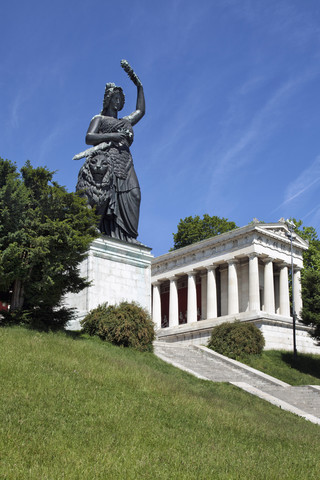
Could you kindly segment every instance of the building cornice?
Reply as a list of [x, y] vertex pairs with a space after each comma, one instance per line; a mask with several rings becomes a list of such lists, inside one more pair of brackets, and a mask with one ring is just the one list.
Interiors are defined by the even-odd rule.
[[[279, 222], [266, 224], [258, 223], [253, 223], [201, 241], [154, 258], [152, 262], [152, 275], [156, 276], [165, 272], [183, 269], [184, 265], [193, 265], [198, 269], [202, 266], [205, 268], [214, 262], [221, 263], [228, 260], [234, 256], [239, 258], [247, 255], [251, 253], [255, 253], [263, 256], [264, 251], [274, 259], [285, 261], [284, 257], [290, 256], [290, 232], [286, 224]], [[293, 253], [297, 266], [302, 266], [302, 252], [308, 248], [308, 243], [299, 236], [294, 234], [293, 247]]]

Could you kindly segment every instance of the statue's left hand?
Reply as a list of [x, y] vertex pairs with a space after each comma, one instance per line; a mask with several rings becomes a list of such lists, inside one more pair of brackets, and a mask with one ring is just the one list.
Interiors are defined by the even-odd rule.
[[139, 78], [134, 71], [128, 62], [128, 61], [123, 59], [121, 62], [120, 61], [122, 67], [128, 75], [129, 77], [137, 87], [142, 87], [142, 84]]

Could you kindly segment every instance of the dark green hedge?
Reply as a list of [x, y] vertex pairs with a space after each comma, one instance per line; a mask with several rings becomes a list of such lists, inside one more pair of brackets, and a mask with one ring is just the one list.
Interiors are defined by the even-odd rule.
[[149, 313], [139, 305], [133, 302], [123, 302], [118, 305], [100, 305], [88, 314], [81, 323], [84, 331], [91, 335], [98, 335], [101, 339], [123, 347], [131, 347], [141, 351], [152, 351], [152, 343], [155, 337], [154, 329], [154, 325]]
[[234, 359], [253, 354], [261, 354], [265, 344], [264, 338], [261, 332], [254, 324], [239, 322], [230, 323], [226, 322], [219, 325], [213, 328], [208, 347], [223, 355], [227, 356]]

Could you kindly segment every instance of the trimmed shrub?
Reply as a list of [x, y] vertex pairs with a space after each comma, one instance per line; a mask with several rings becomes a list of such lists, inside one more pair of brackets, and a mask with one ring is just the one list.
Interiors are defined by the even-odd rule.
[[84, 331], [92, 335], [96, 334], [102, 339], [110, 342], [116, 345], [126, 347], [131, 347], [141, 351], [152, 351], [152, 343], [155, 337], [154, 330], [154, 325], [148, 312], [144, 308], [133, 302], [123, 302], [118, 305], [101, 305], [89, 313], [81, 323]]
[[256, 355], [261, 353], [265, 344], [263, 335], [256, 325], [249, 323], [242, 323], [238, 321], [237, 322], [231, 323], [225, 322], [213, 328], [208, 347], [225, 356], [235, 359], [254, 354]]
[[98, 334], [99, 326], [100, 326], [100, 322], [104, 315], [106, 315], [106, 311], [108, 310], [107, 303], [104, 303], [95, 308], [90, 311], [80, 323], [83, 331], [91, 336], [96, 335]]

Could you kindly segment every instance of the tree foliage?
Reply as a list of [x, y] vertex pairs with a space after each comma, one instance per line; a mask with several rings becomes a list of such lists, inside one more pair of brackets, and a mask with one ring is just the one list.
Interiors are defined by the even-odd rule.
[[229, 231], [238, 227], [235, 223], [223, 217], [221, 218], [217, 216], [209, 216], [208, 214], [204, 214], [202, 219], [198, 215], [193, 217], [191, 216], [181, 219], [177, 227], [177, 233], [173, 233], [174, 245], [171, 250], [175, 250], [197, 242]]
[[296, 226], [295, 230], [298, 235], [309, 242], [309, 246], [308, 250], [304, 252], [303, 256], [304, 264], [304, 272], [311, 270], [316, 270], [320, 271], [320, 240], [314, 227], [310, 227], [302, 226], [302, 221], [300, 220], [292, 219]]
[[302, 283], [302, 287], [303, 307], [301, 313], [303, 323], [304, 323], [313, 327], [313, 333], [312, 335], [318, 342], [320, 345], [320, 270], [309, 270], [304, 273]]
[[301, 275], [302, 293], [303, 307], [301, 313], [302, 320], [304, 324], [309, 325], [313, 327], [313, 337], [320, 343], [320, 242], [316, 230], [312, 227], [301, 226], [303, 221], [292, 219], [296, 226], [295, 232], [310, 243], [308, 250], [304, 252], [303, 256], [304, 264], [304, 268]]
[[96, 235], [96, 217], [93, 211], [87, 209], [84, 201], [75, 193], [69, 193], [61, 186], [53, 180], [54, 173], [43, 167], [33, 168], [28, 160], [19, 175], [15, 164], [7, 160], [0, 159], [0, 291], [6, 294], [11, 293], [11, 312], [22, 311], [29, 317], [40, 310], [46, 313], [56, 311], [63, 296], [68, 292], [78, 292], [87, 285], [86, 280], [80, 276], [78, 265], [84, 258], [90, 244]]

